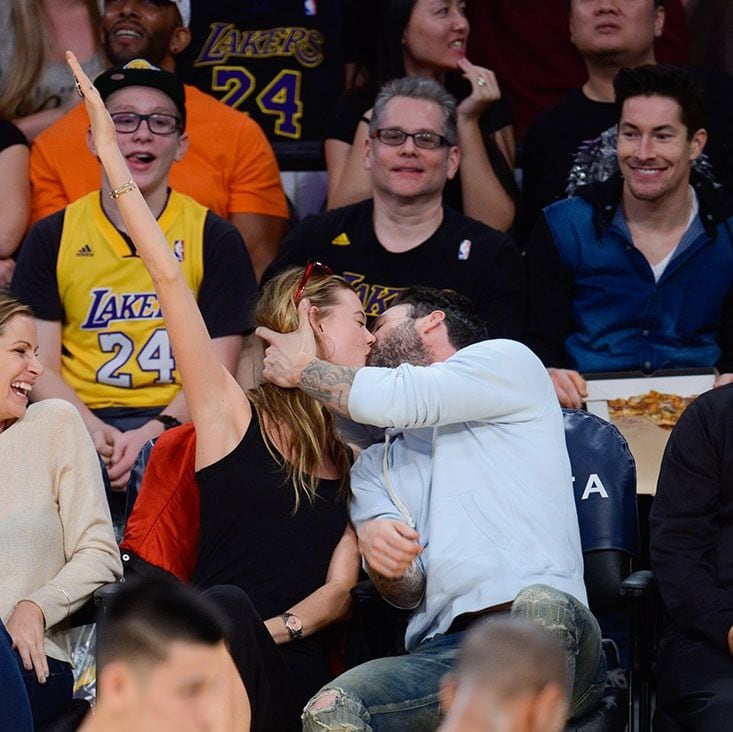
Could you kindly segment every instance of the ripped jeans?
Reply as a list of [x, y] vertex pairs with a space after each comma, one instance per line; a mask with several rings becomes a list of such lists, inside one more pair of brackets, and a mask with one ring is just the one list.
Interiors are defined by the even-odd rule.
[[[440, 680], [447, 672], [452, 671], [464, 632], [438, 635], [422, 643], [407, 655], [372, 660], [347, 671], [317, 693], [306, 707], [302, 717], [304, 732], [405, 732], [422, 732], [436, 729], [440, 720]], [[532, 585], [521, 590], [512, 604], [511, 615], [538, 621], [558, 638], [565, 652], [569, 672], [573, 682], [570, 716], [577, 717], [592, 709], [602, 696], [606, 681], [606, 663], [601, 644], [601, 633], [597, 621], [588, 608], [570, 595], [545, 585]], [[315, 711], [310, 708], [318, 698], [329, 690], [335, 693], [335, 702]], [[486, 616], [477, 622], [489, 622], [506, 614], [499, 613]]]

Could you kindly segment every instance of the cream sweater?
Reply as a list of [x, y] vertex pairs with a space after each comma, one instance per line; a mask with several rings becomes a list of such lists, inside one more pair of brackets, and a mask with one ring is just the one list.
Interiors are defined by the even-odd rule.
[[50, 399], [31, 405], [24, 417], [0, 433], [0, 616], [5, 622], [21, 599], [33, 600], [42, 610], [46, 621], [45, 651], [49, 657], [70, 661], [68, 633], [61, 622], [84, 603], [97, 587], [120, 578], [122, 569], [103, 486], [99, 461], [88, 433], [76, 409], [64, 400]]

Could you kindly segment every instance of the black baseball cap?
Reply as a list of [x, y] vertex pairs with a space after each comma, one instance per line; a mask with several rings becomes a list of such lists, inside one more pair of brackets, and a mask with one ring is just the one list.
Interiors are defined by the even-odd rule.
[[185, 92], [183, 84], [177, 76], [172, 73], [155, 66], [144, 59], [134, 59], [124, 64], [110, 68], [96, 77], [94, 84], [99, 91], [103, 101], [114, 92], [129, 86], [146, 86], [160, 90], [172, 100], [178, 109], [182, 122], [182, 129], [185, 129], [186, 119]]

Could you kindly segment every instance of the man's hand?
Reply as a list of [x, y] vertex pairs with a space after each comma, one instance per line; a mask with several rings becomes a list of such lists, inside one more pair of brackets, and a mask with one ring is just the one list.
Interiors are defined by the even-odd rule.
[[547, 370], [552, 381], [561, 406], [568, 408], [580, 409], [587, 395], [587, 386], [585, 381], [577, 371], [567, 369], [549, 368]]
[[97, 417], [93, 417], [84, 421], [90, 434], [95, 448], [107, 469], [111, 465], [115, 444], [117, 440], [123, 434], [116, 428], [107, 424]]
[[160, 435], [163, 431], [163, 425], [156, 420], [152, 420], [138, 428], [121, 433], [116, 439], [108, 470], [111, 488], [118, 491], [122, 491], [126, 489], [135, 460], [143, 445], [150, 440]]
[[287, 388], [296, 388], [299, 384], [302, 371], [310, 362], [317, 358], [317, 346], [314, 333], [309, 320], [310, 303], [307, 298], [303, 298], [298, 306], [298, 316], [299, 320], [297, 329], [291, 333], [282, 334], [264, 327], [258, 327], [254, 333], [269, 344], [265, 351], [265, 357], [263, 363], [263, 375], [266, 380], [279, 386]]
[[714, 388], [716, 388], [728, 384], [733, 383], [733, 373], [722, 373], [717, 376], [714, 383]]
[[34, 670], [40, 684], [46, 683], [49, 673], [48, 665], [44, 647], [44, 641], [45, 619], [41, 608], [32, 601], [22, 600], [16, 606], [6, 623], [6, 628], [13, 642], [13, 646], [19, 653], [24, 669], [28, 671]]
[[402, 521], [389, 519], [374, 519], [363, 523], [358, 532], [359, 546], [361, 552], [371, 569], [381, 575], [390, 579], [397, 579], [403, 576], [411, 566], [413, 562], [422, 552], [422, 547], [419, 543], [419, 533]]

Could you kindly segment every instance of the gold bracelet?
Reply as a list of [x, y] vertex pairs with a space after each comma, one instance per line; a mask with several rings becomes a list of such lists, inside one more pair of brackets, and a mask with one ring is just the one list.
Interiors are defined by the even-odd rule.
[[113, 199], [117, 199], [122, 195], [128, 192], [135, 190], [137, 187], [135, 182], [132, 179], [115, 189], [111, 191], [109, 195]]

